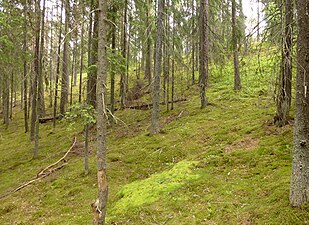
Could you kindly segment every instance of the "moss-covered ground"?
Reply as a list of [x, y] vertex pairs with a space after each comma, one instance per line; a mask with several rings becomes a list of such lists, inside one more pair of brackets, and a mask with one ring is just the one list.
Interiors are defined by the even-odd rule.
[[[107, 224], [286, 224], [309, 224], [309, 206], [305, 205], [300, 209], [289, 207], [289, 185], [291, 170], [291, 153], [293, 145], [293, 124], [278, 128], [271, 123], [275, 110], [272, 96], [274, 76], [270, 68], [271, 60], [267, 58], [258, 65], [255, 59], [242, 61], [242, 71], [243, 90], [233, 91], [232, 66], [228, 65], [219, 73], [216, 68], [211, 67], [211, 81], [207, 93], [210, 104], [201, 111], [197, 86], [192, 86], [181, 93], [189, 100], [175, 104], [174, 110], [167, 112], [163, 106], [161, 115], [163, 127], [161, 133], [153, 136], [148, 135], [151, 111], [133, 110], [116, 111], [119, 122], [108, 129], [108, 169], [109, 195], [107, 215]], [[15, 193], [0, 199], [0, 224], [73, 224], [91, 224], [92, 218], [91, 203], [95, 200], [97, 191], [96, 176], [96, 152], [95, 141], [91, 141], [90, 172], [88, 176], [84, 176], [83, 167], [82, 125], [77, 125], [73, 131], [67, 129], [68, 125], [66, 121], [59, 122], [54, 130], [50, 122], [40, 125], [40, 146], [38, 159], [32, 159], [33, 144], [29, 142], [29, 134], [24, 134], [22, 114], [17, 108], [8, 131], [0, 126], [0, 195], [7, 193], [34, 176], [43, 168], [62, 157], [72, 143], [73, 137], [77, 135], [78, 145], [66, 160], [68, 164], [51, 175]], [[258, 68], [267, 68], [262, 71]]]

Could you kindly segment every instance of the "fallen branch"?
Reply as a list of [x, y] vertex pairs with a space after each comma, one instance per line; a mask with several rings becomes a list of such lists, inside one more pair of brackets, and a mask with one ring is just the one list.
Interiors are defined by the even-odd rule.
[[[151, 109], [153, 105], [153, 103], [145, 103], [147, 104], [136, 105], [124, 107], [130, 109], [146, 110]], [[185, 101], [187, 101], [187, 99], [186, 98], [180, 99], [179, 99], [172, 101], [167, 102], [170, 104], [171, 103], [175, 103]], [[163, 102], [161, 102], [160, 105], [165, 105], [165, 103]], [[118, 111], [119, 109], [120, 108], [116, 108], [115, 111]]]
[[12, 191], [11, 192], [10, 194], [14, 193], [20, 190], [34, 182], [42, 179], [48, 176], [54, 172], [60, 169], [69, 163], [65, 163], [51, 170], [47, 173], [43, 174], [42, 175], [31, 180], [22, 185], [21, 185]]
[[64, 156], [54, 163], [48, 166], [42, 170], [34, 177], [30, 180], [19, 186], [13, 190], [4, 195], [0, 196], [0, 200], [1, 199], [22, 189], [28, 186], [36, 181], [40, 180], [48, 176], [58, 170], [62, 168], [69, 163], [66, 163], [66, 162], [56, 167], [55, 166], [65, 159], [67, 155], [68, 155], [75, 145], [77, 140], [75, 136], [73, 143], [69, 149], [65, 154]]
[[37, 174], [37, 177], [45, 173], [47, 170], [56, 165], [63, 160], [64, 160], [69, 153], [73, 148], [75, 145], [77, 140], [75, 136], [73, 144], [71, 146], [65, 154], [64, 156], [54, 163], [45, 168]]

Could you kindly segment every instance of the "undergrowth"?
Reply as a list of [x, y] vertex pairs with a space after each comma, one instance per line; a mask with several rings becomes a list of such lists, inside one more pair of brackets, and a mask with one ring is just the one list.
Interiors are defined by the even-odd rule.
[[[167, 113], [162, 105], [161, 115], [163, 127], [161, 134], [150, 136], [148, 130], [151, 111], [131, 110], [116, 111], [118, 122], [108, 128], [108, 168], [109, 196], [107, 214], [107, 224], [265, 224], [309, 224], [309, 205], [297, 209], [289, 206], [289, 186], [291, 170], [291, 152], [293, 143], [292, 124], [278, 129], [271, 122], [275, 112], [272, 96], [272, 74], [269, 68], [258, 72], [253, 61], [244, 59], [242, 91], [232, 91], [232, 64], [227, 64], [222, 71], [215, 67], [211, 67], [212, 76], [210, 86], [206, 92], [210, 104], [201, 111], [197, 85], [182, 91], [182, 95], [186, 96], [189, 100], [175, 104], [175, 109]], [[96, 145], [94, 136], [90, 146], [90, 174], [85, 176], [83, 170], [83, 142], [82, 125], [77, 125], [74, 130], [67, 130], [68, 122], [64, 121], [58, 123], [54, 130], [49, 122], [40, 126], [40, 146], [38, 159], [32, 159], [33, 144], [29, 142], [29, 135], [24, 133], [22, 113], [16, 110], [11, 126], [6, 131], [1, 124], [0, 147], [1, 151], [0, 176], [0, 195], [4, 194], [32, 178], [43, 168], [62, 157], [71, 144], [73, 137], [77, 136], [79, 144], [67, 160], [67, 165], [46, 178], [0, 200], [0, 224], [91, 224], [92, 214], [90, 205], [95, 199], [97, 192], [96, 163]], [[272, 63], [265, 55], [260, 63], [266, 68]]]

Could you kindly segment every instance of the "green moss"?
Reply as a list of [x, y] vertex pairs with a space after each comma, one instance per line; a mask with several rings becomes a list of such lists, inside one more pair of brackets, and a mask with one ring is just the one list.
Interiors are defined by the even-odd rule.
[[192, 167], [198, 163], [195, 161], [181, 161], [173, 166], [170, 170], [163, 171], [163, 173], [155, 174], [144, 180], [138, 181], [133, 182], [124, 186], [117, 194], [119, 199], [114, 205], [111, 210], [112, 214], [116, 214], [125, 212], [133, 208], [139, 207], [145, 204], [150, 204], [158, 200], [163, 198], [172, 192], [178, 189], [188, 182], [199, 179], [199, 175], [193, 173]]

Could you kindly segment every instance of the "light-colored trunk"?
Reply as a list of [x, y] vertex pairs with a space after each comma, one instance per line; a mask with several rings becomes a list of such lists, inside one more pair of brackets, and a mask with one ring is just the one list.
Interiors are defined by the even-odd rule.
[[97, 88], [97, 128], [97, 165], [98, 187], [98, 203], [95, 210], [95, 219], [94, 223], [100, 225], [105, 224], [105, 220], [107, 203], [108, 191], [108, 187], [106, 171], [107, 156], [106, 155], [107, 150], [106, 143], [106, 127], [107, 121], [106, 104], [106, 88], [107, 66], [106, 52], [105, 48], [106, 42], [106, 14], [107, 2], [104, 0], [99, 0], [99, 24], [98, 35], [99, 39], [98, 44], [98, 65]]

